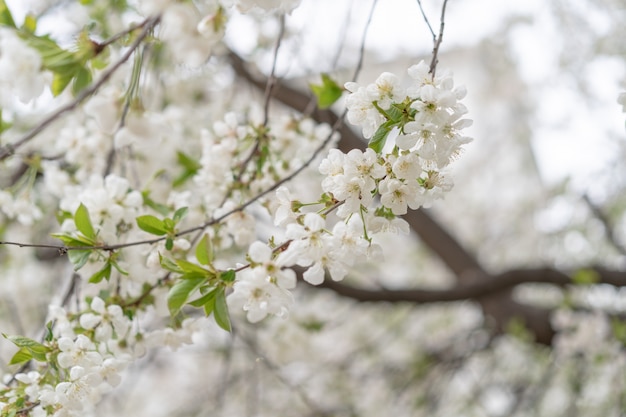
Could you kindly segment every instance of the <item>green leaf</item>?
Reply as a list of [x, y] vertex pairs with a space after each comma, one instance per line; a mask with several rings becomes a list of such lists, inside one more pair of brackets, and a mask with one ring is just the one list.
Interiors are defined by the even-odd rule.
[[198, 244], [195, 254], [197, 259], [200, 264], [204, 265], [208, 265], [212, 263], [213, 259], [213, 252], [211, 242], [209, 235], [206, 232], [203, 237]]
[[11, 13], [6, 4], [5, 0], [0, 0], [0, 25], [4, 26], [8, 26], [16, 29], [16, 25], [13, 18]]
[[215, 300], [215, 304], [213, 312], [216, 323], [223, 329], [230, 332], [232, 328], [231, 326], [224, 288], [220, 288], [217, 293]]
[[186, 273], [196, 273], [205, 275], [209, 275], [212, 273], [211, 272], [205, 269], [200, 266], [188, 261], [181, 259], [175, 261], [178, 266]]
[[42, 58], [44, 68], [50, 70], [53, 74], [53, 78], [51, 88], [53, 95], [57, 96], [61, 94], [72, 81], [72, 92], [75, 95], [91, 83], [92, 79], [92, 74], [86, 65], [88, 61], [96, 55], [95, 43], [90, 40], [86, 32], [81, 32], [72, 50], [66, 50], [60, 47], [54, 40], [47, 36], [37, 36], [33, 33], [36, 26], [36, 20], [28, 19], [24, 24], [24, 28], [18, 33], [30, 46], [38, 51]]
[[166, 240], [165, 245], [165, 249], [168, 249], [166, 250], [170, 251], [172, 250], [174, 245], [173, 243], [173, 239], [169, 237]]
[[572, 277], [573, 284], [582, 285], [587, 285], [594, 284], [600, 282], [600, 276], [596, 270], [590, 269], [581, 269], [576, 271]]
[[220, 278], [223, 281], [228, 282], [232, 282], [235, 280], [236, 274], [235, 270], [231, 269], [230, 269], [226, 271], [222, 271]]
[[188, 211], [188, 207], [182, 207], [175, 211], [173, 218], [174, 223], [177, 223], [185, 217]]
[[394, 104], [389, 107], [386, 111], [387, 116], [389, 116], [389, 120], [395, 124], [401, 122], [404, 113], [402, 112], [403, 104]]
[[33, 357], [29, 350], [25, 348], [21, 348], [14, 354], [9, 363], [9, 365], [19, 364], [24, 363], [30, 361]]
[[183, 274], [184, 272], [174, 261], [166, 257], [163, 257], [159, 254], [160, 265], [165, 269], [172, 272], [176, 273]]
[[[214, 288], [214, 289], [208, 292], [197, 299], [190, 302], [188, 303], [191, 305], [195, 307], [203, 307], [208, 303], [214, 301], [217, 293], [217, 288]], [[210, 314], [209, 312], [207, 315]]]
[[72, 86], [72, 92], [75, 97], [78, 93], [91, 84], [92, 80], [92, 74], [86, 67], [82, 67], [77, 70], [75, 74], [74, 79]]
[[112, 269], [112, 265], [111, 262], [106, 262], [105, 266], [90, 277], [88, 282], [91, 283], [98, 283], [105, 279], [108, 281], [110, 278], [111, 273]]
[[37, 19], [35, 15], [28, 13], [25, 18], [24, 22], [21, 28], [22, 29], [30, 33], [34, 33], [36, 31], [37, 25]]
[[167, 218], [167, 217], [163, 219], [163, 225], [166, 231], [170, 232], [174, 232], [175, 230], [176, 225], [173, 219]]
[[180, 275], [179, 279], [190, 280], [196, 279], [199, 278], [210, 278], [214, 277], [210, 274], [197, 272], [188, 272], [181, 275]]
[[95, 240], [96, 236], [89, 214], [88, 209], [81, 203], [74, 215], [74, 221], [79, 232], [88, 238]]
[[165, 205], [156, 202], [150, 198], [150, 191], [148, 190], [144, 190], [143, 192], [142, 190], [143, 203], [157, 212], [162, 215], [165, 216], [169, 213], [170, 209]]
[[54, 321], [51, 320], [46, 323], [45, 328], [46, 330], [45, 341], [50, 342], [54, 339], [53, 326], [54, 328]]
[[74, 266], [74, 270], [77, 271], [83, 267], [87, 262], [91, 254], [91, 250], [68, 250], [68, 257], [70, 261]]
[[173, 183], [173, 187], [177, 187], [181, 185], [196, 174], [199, 170], [201, 168], [201, 164], [186, 154], [180, 151], [177, 151], [177, 163], [183, 167], [183, 172], [175, 179]]
[[29, 338], [21, 336], [9, 336], [3, 333], [3, 336], [8, 340], [15, 344], [20, 350], [25, 349], [31, 356], [33, 358], [39, 361], [46, 361], [45, 355], [50, 351], [50, 348], [45, 346], [38, 342]]
[[71, 247], [94, 246], [94, 241], [85, 237], [81, 236], [72, 236], [64, 234], [51, 234], [51, 236], [58, 239], [62, 241], [66, 246]]
[[186, 302], [190, 295], [202, 285], [206, 282], [206, 278], [194, 278], [196, 279], [178, 280], [170, 290], [168, 296], [168, 307], [172, 316], [175, 316]]
[[136, 221], [139, 228], [149, 233], [160, 236], [167, 234], [167, 230], [163, 221], [152, 215], [143, 215], [136, 218]]
[[343, 90], [328, 74], [321, 74], [322, 80], [322, 84], [320, 85], [310, 84], [310, 87], [313, 93], [317, 98], [318, 106], [322, 109], [328, 108], [333, 104], [341, 97]]
[[61, 94], [69, 84], [74, 76], [73, 72], [55, 72], [53, 76], [51, 87], [51, 91], [55, 97]]
[[121, 274], [126, 276], [129, 275], [128, 271], [127, 271], [120, 267], [118, 263], [114, 260], [109, 260], [109, 261], [114, 268]]
[[203, 309], [206, 317], [207, 317], [213, 313], [215, 308], [215, 298], [216, 292], [214, 292], [212, 297], [206, 301], [204, 305], [203, 304]]
[[368, 143], [368, 147], [374, 150], [377, 154], [381, 152], [385, 145], [388, 136], [391, 130], [386, 124], [382, 124], [377, 130], [373, 136]]

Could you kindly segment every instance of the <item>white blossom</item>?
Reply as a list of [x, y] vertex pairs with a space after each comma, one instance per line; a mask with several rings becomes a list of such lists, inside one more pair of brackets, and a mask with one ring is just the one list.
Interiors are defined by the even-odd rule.
[[12, 31], [8, 29], [0, 29], [0, 102], [10, 106], [11, 96], [16, 96], [21, 102], [26, 103], [38, 97], [43, 92], [44, 86], [44, 79], [41, 71], [42, 67], [42, 59], [38, 52], [32, 48], [22, 40]]

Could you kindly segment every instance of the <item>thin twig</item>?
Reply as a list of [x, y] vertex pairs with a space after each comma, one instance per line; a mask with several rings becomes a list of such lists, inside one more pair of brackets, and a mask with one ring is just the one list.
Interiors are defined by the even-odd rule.
[[141, 43], [148, 35], [152, 29], [160, 20], [160, 16], [147, 18], [142, 24], [143, 29], [126, 53], [103, 73], [99, 80], [84, 90], [71, 102], [59, 108], [43, 120], [36, 126], [17, 140], [0, 148], [0, 161], [14, 154], [17, 149], [32, 139], [44, 130], [49, 125], [65, 113], [74, 109], [86, 99], [94, 93], [127, 61]]
[[603, 226], [605, 231], [606, 237], [610, 244], [622, 255], [626, 256], [626, 246], [619, 242], [616, 237], [614, 232], [614, 228], [612, 225], [610, 220], [602, 210], [598, 206], [593, 203], [587, 194], [583, 195], [583, 199], [586, 203], [590, 209], [593, 215], [601, 222]]
[[[264, 95], [264, 117], [262, 126], [265, 128], [269, 122], [269, 111], [272, 94], [273, 89], [277, 81], [276, 75], [275, 75], [277, 64], [279, 50], [285, 31], [285, 18], [284, 14], [281, 14], [280, 19], [280, 28], [274, 49], [273, 56], [272, 66], [269, 77], [267, 79]], [[260, 145], [261, 137], [267, 135], [264, 128], [258, 137], [255, 140], [254, 146], [247, 157], [242, 163], [239, 171], [235, 178], [234, 182], [239, 182], [243, 176], [248, 166], [256, 155]], [[232, 191], [232, 187], [220, 205], [222, 206]]]
[[[356, 81], [361, 71], [364, 59], [365, 51], [365, 47], [367, 35], [373, 16], [375, 8], [379, 0], [374, 0], [364, 29], [361, 41], [359, 52], [359, 59], [353, 76], [351, 81]], [[342, 117], [339, 119], [343, 119], [343, 115]], [[344, 114], [345, 117], [345, 111]]]
[[433, 42], [436, 42], [436, 35], [433, 29], [427, 16], [426, 15], [422, 5], [421, 0], [417, 0], [420, 10], [424, 20], [427, 25], [429, 30], [430, 30], [433, 40]]
[[134, 25], [127, 29], [118, 33], [98, 44], [100, 47], [104, 47], [108, 46], [113, 43], [125, 36], [128, 35], [136, 30], [145, 27], [150, 21], [150, 17], [142, 22], [136, 25]]
[[277, 79], [275, 74], [277, 66], [278, 55], [281, 43], [285, 33], [285, 15], [281, 13], [279, 23], [280, 21], [280, 27], [278, 37], [274, 49], [273, 59], [271, 71], [268, 79], [265, 92], [264, 115], [263, 126], [267, 126], [269, 119], [269, 108], [272, 95], [272, 91], [276, 83]]
[[440, 27], [439, 34], [435, 40], [434, 38], [434, 47], [432, 53], [432, 59], [430, 65], [430, 70], [429, 70], [434, 80], [437, 65], [438, 61], [438, 56], [439, 48], [443, 39], [443, 35], [445, 23], [445, 13], [448, 0], [444, 0], [440, 20]]
[[337, 68], [338, 64], [344, 48], [346, 44], [346, 39], [347, 35], [353, 7], [354, 0], [353, 0], [347, 10], [347, 13], [345, 19], [345, 24], [342, 26], [340, 35], [337, 38], [341, 40], [338, 43], [338, 47], [333, 58], [332, 62], [332, 66], [333, 70]]

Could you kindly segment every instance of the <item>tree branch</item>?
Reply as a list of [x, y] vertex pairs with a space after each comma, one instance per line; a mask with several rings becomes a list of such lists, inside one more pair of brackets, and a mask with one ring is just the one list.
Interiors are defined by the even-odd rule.
[[[363, 302], [410, 302], [418, 304], [440, 302], [452, 302], [471, 299], [478, 300], [497, 293], [509, 290], [518, 285], [528, 283], [538, 283], [551, 284], [563, 287], [574, 284], [571, 277], [565, 273], [551, 268], [538, 268], [534, 269], [519, 269], [507, 271], [497, 275], [484, 277], [472, 283], [456, 286], [448, 289], [436, 290], [404, 289], [399, 290], [377, 289], [365, 289], [330, 280], [326, 280], [318, 287], [331, 289], [339, 295]], [[626, 287], [626, 272], [595, 268], [599, 280], [595, 284], [607, 284], [619, 287]]]

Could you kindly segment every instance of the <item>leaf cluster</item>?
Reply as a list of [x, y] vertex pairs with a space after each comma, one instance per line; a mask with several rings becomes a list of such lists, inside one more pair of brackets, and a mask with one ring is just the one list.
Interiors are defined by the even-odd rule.
[[103, 46], [90, 39], [86, 30], [80, 33], [72, 49], [64, 49], [48, 35], [36, 35], [37, 25], [37, 18], [32, 15], [27, 15], [22, 25], [18, 27], [4, 0], [0, 0], [0, 26], [12, 28], [29, 46], [38, 51], [42, 59], [43, 68], [52, 72], [53, 76], [51, 91], [54, 96], [58, 96], [71, 84], [72, 93], [75, 95], [91, 84], [93, 78], [91, 68], [100, 69], [106, 65], [106, 59], [102, 59]]
[[[178, 315], [183, 307], [187, 305], [203, 309], [206, 316], [213, 314], [216, 323], [225, 330], [230, 331], [231, 325], [226, 302], [226, 289], [231, 286], [235, 279], [235, 271], [231, 269], [224, 271], [216, 270], [212, 264], [214, 255], [209, 234], [204, 234], [196, 248], [195, 254], [200, 265], [182, 259], [174, 260], [160, 256], [161, 267], [171, 272], [180, 275], [169, 290], [168, 297], [168, 307], [172, 316]], [[199, 293], [198, 297], [190, 301], [189, 300], [195, 293]]]
[[175, 236], [176, 238], [177, 232], [176, 225], [184, 218], [188, 211], [188, 207], [182, 207], [175, 211], [175, 212], [171, 218], [167, 217], [160, 219], [153, 215], [143, 215], [136, 218], [137, 225], [142, 230], [148, 233], [158, 236], [167, 236], [165, 246], [167, 250], [172, 250]]
[[379, 127], [370, 140], [368, 144], [368, 147], [373, 149], [376, 153], [380, 153], [384, 147], [389, 134], [394, 128], [398, 128], [402, 131], [405, 124], [413, 120], [417, 110], [411, 108], [410, 106], [412, 102], [408, 99], [401, 103], [393, 103], [388, 109], [384, 110], [378, 106], [375, 101], [374, 104], [379, 113], [385, 117], [386, 121]]

